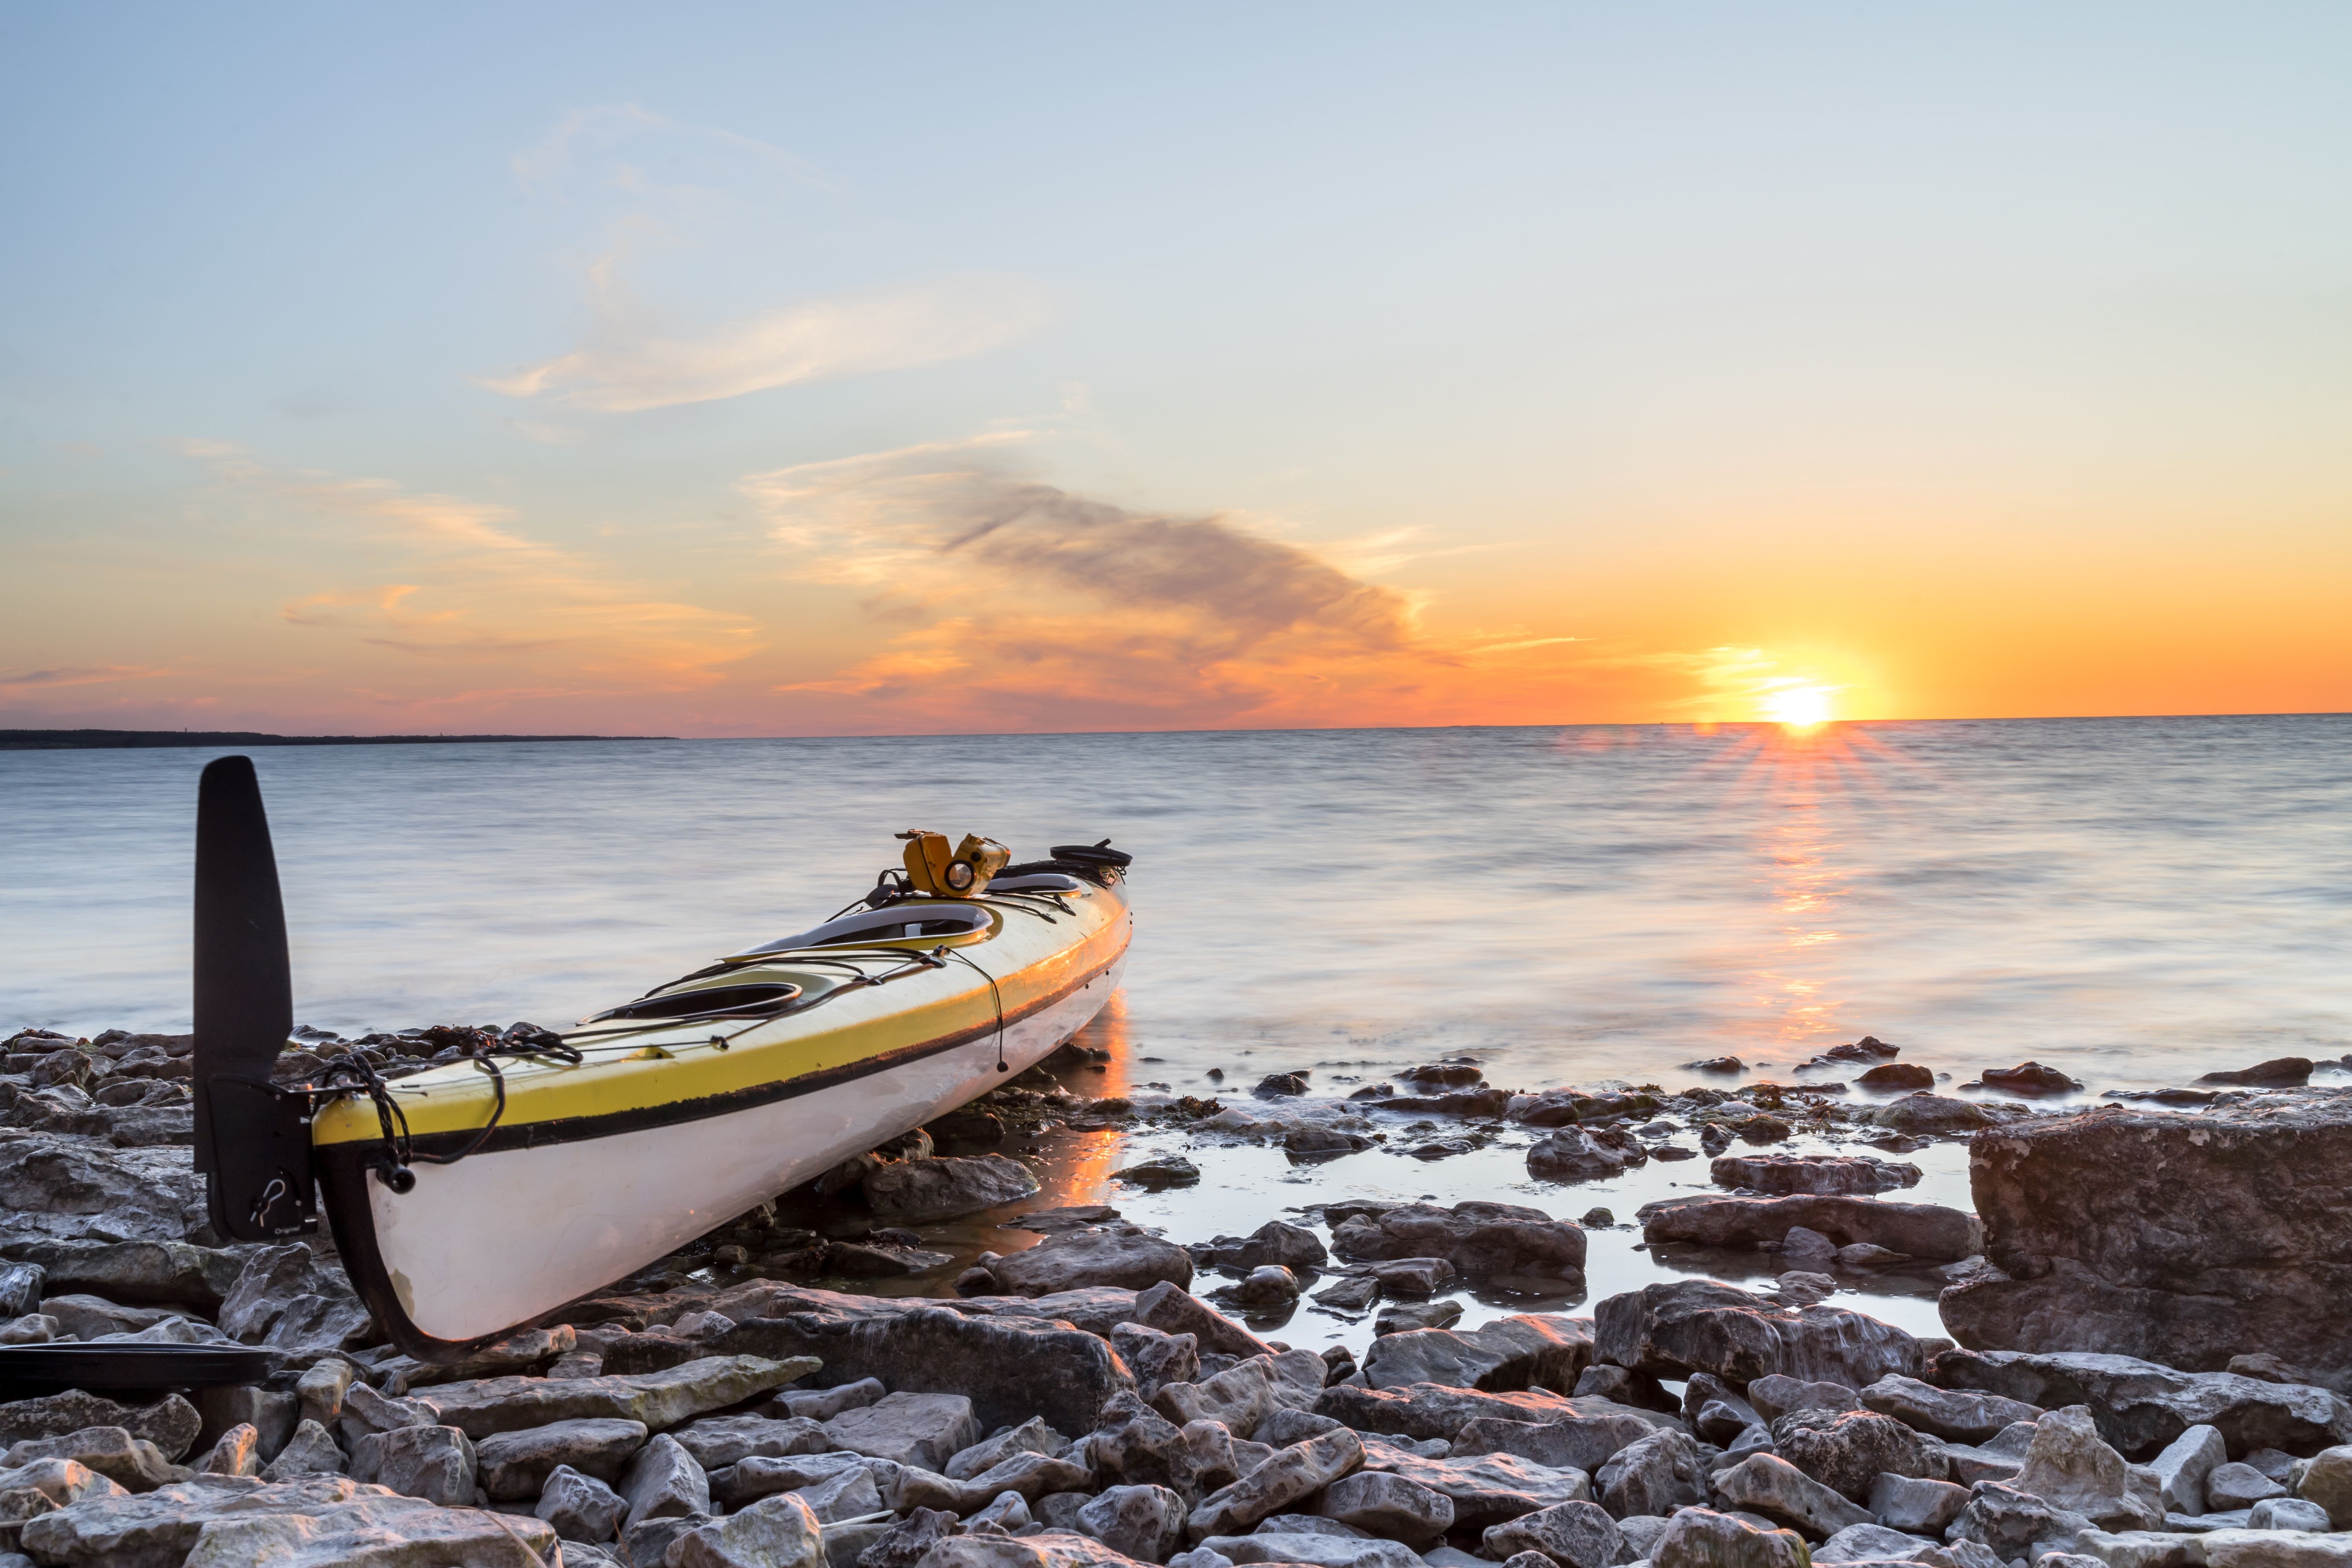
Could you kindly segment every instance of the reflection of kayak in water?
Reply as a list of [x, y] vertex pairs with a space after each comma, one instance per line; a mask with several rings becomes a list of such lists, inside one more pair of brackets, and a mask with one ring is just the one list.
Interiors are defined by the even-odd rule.
[[206, 766], [199, 801], [196, 916], [196, 1156], [224, 1237], [265, 1241], [314, 1231], [313, 1173], [346, 1267], [386, 1335], [411, 1355], [438, 1359], [508, 1331], [648, 1264], [746, 1209], [965, 1102], [1043, 1058], [1095, 1016], [1117, 985], [1132, 924], [1121, 884], [1128, 857], [1106, 847], [1055, 848], [1053, 860], [1017, 866], [987, 840], [910, 837], [906, 864], [842, 915], [797, 934], [752, 947], [582, 1023], [386, 1080], [355, 1060], [336, 1061], [310, 1085], [290, 1090], [267, 1083], [292, 1021], [284, 930], [266, 819], [249, 760], [231, 757]]

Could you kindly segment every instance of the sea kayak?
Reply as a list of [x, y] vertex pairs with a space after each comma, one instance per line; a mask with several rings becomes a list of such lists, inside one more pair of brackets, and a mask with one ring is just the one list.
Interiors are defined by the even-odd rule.
[[[1118, 985], [1133, 924], [1123, 885], [1127, 857], [1104, 846], [1056, 847], [1052, 859], [1016, 866], [986, 841], [970, 838], [950, 857], [937, 835], [908, 835], [907, 866], [832, 921], [736, 951], [693, 974], [591, 1012], [578, 1026], [391, 1079], [352, 1067], [296, 1089], [257, 1090], [250, 1003], [252, 952], [218, 954], [255, 943], [251, 919], [215, 940], [215, 983], [206, 986], [207, 930], [256, 900], [250, 824], [214, 834], [208, 910], [205, 806], [199, 799], [197, 992], [198, 1164], [209, 1176], [215, 1226], [245, 1240], [315, 1229], [306, 1196], [313, 1174], [346, 1269], [388, 1339], [421, 1359], [452, 1358], [625, 1277], [748, 1209], [950, 1110], [1043, 1059], [1096, 1016]], [[253, 820], [261, 810], [249, 763], [216, 781], [225, 796], [250, 787]], [[296, 1100], [308, 1129], [308, 1173], [297, 1151]], [[266, 880], [283, 966], [273, 862]], [[205, 1007], [244, 980], [230, 1006]]]

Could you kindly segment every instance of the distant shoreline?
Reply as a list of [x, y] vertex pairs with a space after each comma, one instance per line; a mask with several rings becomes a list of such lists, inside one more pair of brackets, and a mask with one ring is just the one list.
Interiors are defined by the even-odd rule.
[[488, 734], [440, 734], [290, 736], [243, 731], [0, 729], [0, 751], [90, 749], [137, 749], [179, 747], [244, 747], [472, 743], [493, 742], [574, 742], [671, 739], [650, 736]]

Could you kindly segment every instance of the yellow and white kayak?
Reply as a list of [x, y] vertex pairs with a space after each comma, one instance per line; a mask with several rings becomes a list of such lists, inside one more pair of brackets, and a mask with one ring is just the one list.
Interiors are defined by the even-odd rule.
[[551, 1036], [393, 1079], [329, 1075], [298, 1091], [267, 1086], [267, 1063], [285, 1043], [274, 994], [285, 984], [283, 921], [250, 763], [224, 773], [199, 811], [197, 999], [198, 1153], [217, 1228], [242, 1240], [283, 1237], [316, 1229], [310, 1195], [314, 1174], [346, 1268], [388, 1339], [420, 1359], [450, 1358], [640, 1269], [738, 1214], [949, 1111], [1043, 1059], [1096, 1016], [1117, 987], [1133, 922], [1122, 886], [1127, 856], [1102, 847], [1056, 848], [1055, 860], [1009, 868], [1003, 849], [970, 837], [951, 858], [936, 835], [909, 836], [908, 873], [823, 925], [751, 948]]

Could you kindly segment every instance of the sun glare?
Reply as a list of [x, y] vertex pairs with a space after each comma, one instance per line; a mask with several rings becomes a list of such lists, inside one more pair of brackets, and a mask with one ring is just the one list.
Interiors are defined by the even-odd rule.
[[1794, 684], [1769, 693], [1762, 698], [1761, 704], [1766, 718], [1793, 729], [1812, 728], [1830, 721], [1833, 717], [1832, 700], [1833, 689], [1807, 684]]

